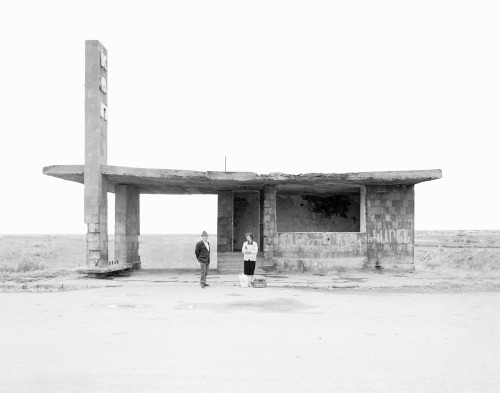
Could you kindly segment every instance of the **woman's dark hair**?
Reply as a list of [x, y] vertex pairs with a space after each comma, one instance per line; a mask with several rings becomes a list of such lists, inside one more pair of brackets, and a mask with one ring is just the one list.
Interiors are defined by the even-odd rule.
[[251, 233], [246, 233], [245, 237], [246, 236], [249, 236], [251, 239], [252, 240], [248, 243], [251, 244], [253, 243], [253, 234]]

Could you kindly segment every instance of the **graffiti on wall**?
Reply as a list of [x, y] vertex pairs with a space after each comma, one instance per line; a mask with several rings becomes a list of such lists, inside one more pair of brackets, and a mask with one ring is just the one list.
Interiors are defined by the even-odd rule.
[[371, 234], [368, 235], [368, 243], [383, 243], [381, 244], [390, 243], [400, 243], [404, 244], [413, 243], [412, 238], [408, 229], [382, 229], [380, 230], [373, 230]]
[[367, 187], [367, 244], [369, 262], [375, 266], [385, 266], [403, 264], [413, 264], [414, 246], [414, 186], [395, 185], [393, 186], [385, 186]]
[[316, 253], [342, 253], [356, 255], [364, 255], [366, 252], [366, 234], [362, 233], [351, 233], [347, 232], [341, 233], [298, 233], [288, 232], [286, 233], [278, 233], [276, 241], [276, 250], [291, 253], [297, 252]]

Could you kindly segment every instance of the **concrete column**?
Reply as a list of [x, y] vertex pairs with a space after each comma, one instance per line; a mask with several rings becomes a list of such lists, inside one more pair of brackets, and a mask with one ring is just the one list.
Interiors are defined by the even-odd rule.
[[218, 210], [217, 233], [217, 252], [233, 252], [233, 226], [234, 204], [234, 198], [233, 191], [218, 191]]
[[366, 225], [368, 262], [370, 267], [389, 270], [414, 271], [414, 185], [386, 185], [384, 186], [366, 186], [366, 197], [367, 221]]
[[360, 230], [358, 230], [362, 233], [366, 233], [366, 224], [367, 220], [366, 219], [366, 187], [361, 185], [360, 190]]
[[115, 258], [120, 263], [132, 264], [133, 269], [139, 269], [141, 264], [140, 260], [139, 251], [140, 219], [140, 195], [139, 190], [133, 187], [125, 185], [117, 185], [115, 188]]
[[276, 216], [276, 186], [265, 186], [263, 194], [263, 210], [262, 214], [263, 228], [263, 240], [264, 262], [265, 265], [273, 265], [274, 251], [274, 245], [276, 238], [277, 231]]
[[87, 252], [86, 263], [88, 268], [108, 266], [107, 198], [107, 182], [101, 171], [101, 165], [107, 165], [107, 51], [99, 41], [85, 41], [85, 155], [84, 178], [84, 220], [87, 225]]

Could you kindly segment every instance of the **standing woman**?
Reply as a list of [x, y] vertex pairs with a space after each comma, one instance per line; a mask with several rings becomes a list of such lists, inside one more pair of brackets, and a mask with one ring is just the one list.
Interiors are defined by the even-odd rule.
[[244, 255], [244, 273], [249, 279], [249, 283], [253, 283], [253, 277], [255, 269], [256, 262], [258, 250], [258, 246], [256, 242], [253, 241], [253, 233], [247, 233], [246, 235], [247, 241], [243, 244], [242, 248], [242, 252]]

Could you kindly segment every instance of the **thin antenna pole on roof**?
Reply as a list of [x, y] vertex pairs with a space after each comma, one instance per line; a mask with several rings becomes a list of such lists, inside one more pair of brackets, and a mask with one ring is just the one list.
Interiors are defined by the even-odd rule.
[[227, 161], [226, 160], [226, 155], [225, 158], [225, 173], [226, 171], [226, 165]]

